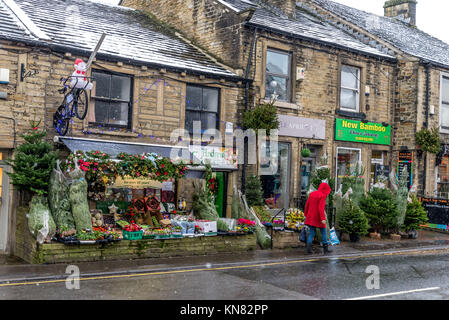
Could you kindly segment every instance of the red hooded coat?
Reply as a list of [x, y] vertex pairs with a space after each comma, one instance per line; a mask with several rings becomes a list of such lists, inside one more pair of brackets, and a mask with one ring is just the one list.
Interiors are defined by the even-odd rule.
[[305, 223], [307, 225], [320, 228], [326, 228], [326, 225], [321, 223], [321, 221], [326, 220], [325, 209], [326, 198], [330, 194], [331, 190], [330, 186], [326, 183], [321, 183], [317, 191], [311, 193], [307, 201], [305, 208], [304, 214], [306, 218]]

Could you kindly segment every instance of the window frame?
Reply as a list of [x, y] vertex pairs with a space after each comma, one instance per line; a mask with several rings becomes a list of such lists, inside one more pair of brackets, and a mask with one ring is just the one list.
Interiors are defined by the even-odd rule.
[[[280, 99], [276, 99], [276, 101], [287, 102], [291, 103], [292, 99], [292, 94], [291, 90], [292, 86], [292, 56], [291, 52], [274, 48], [269, 47], [266, 49], [265, 62], [265, 82], [264, 80], [265, 99], [270, 99], [271, 101], [271, 96], [267, 96], [267, 92], [266, 88], [267, 84], [267, 76], [270, 75], [281, 78], [286, 79], [287, 84], [286, 91], [287, 96], [285, 100]], [[288, 57], [288, 68], [287, 75], [274, 73], [267, 71], [268, 57], [268, 52], [272, 52], [285, 55]]]
[[[127, 125], [113, 124], [109, 123], [93, 122], [88, 121], [88, 126], [96, 126], [100, 125], [104, 127], [110, 128], [114, 128], [127, 129], [127, 131], [131, 131], [133, 123], [133, 111], [134, 103], [133, 105], [134, 83], [134, 75], [127, 74], [118, 72], [93, 69], [91, 73], [92, 78], [92, 82], [96, 81], [95, 77], [95, 73], [101, 73], [107, 75], [111, 77], [110, 86], [110, 90], [112, 87], [112, 76], [124, 77], [129, 78], [130, 82], [130, 87], [129, 100], [118, 99], [98, 96], [91, 94], [90, 100], [94, 102], [89, 103], [89, 107], [94, 107], [93, 112], [95, 112], [95, 101], [111, 102], [116, 103], [128, 103], [128, 114]], [[97, 93], [95, 89], [95, 94]]]
[[336, 149], [335, 160], [336, 158], [335, 167], [335, 190], [338, 190], [339, 186], [338, 184], [339, 180], [338, 175], [338, 164], [339, 164], [338, 160], [339, 150], [345, 150], [358, 151], [359, 157], [359, 158], [358, 162], [362, 164], [363, 166], [362, 153], [362, 148], [344, 147], [337, 147]]
[[[345, 111], [356, 112], [356, 113], [360, 112], [361, 87], [361, 76], [362, 72], [361, 67], [354, 66], [347, 64], [341, 64], [340, 71], [340, 81], [339, 100], [340, 110]], [[355, 75], [357, 82], [357, 88], [351, 88], [343, 86], [342, 83], [343, 67], [346, 67], [351, 69], [355, 69], [357, 72], [356, 77]], [[341, 96], [342, 92], [342, 89], [354, 91], [356, 91], [356, 104], [355, 109], [346, 108], [342, 106]]]
[[[216, 114], [217, 119], [215, 128], [212, 129], [220, 130], [221, 108], [221, 96], [222, 92], [220, 87], [207, 86], [199, 84], [194, 84], [188, 83], [186, 84], [185, 109], [184, 124], [184, 128], [186, 128], [187, 118], [187, 113], [189, 112], [213, 114]], [[201, 100], [203, 97], [203, 89], [212, 89], [218, 91], [217, 100], [217, 112], [203, 110], [203, 106], [201, 105], [201, 110], [189, 109], [187, 101], [187, 88], [190, 87], [201, 88]], [[210, 128], [203, 129], [203, 124], [201, 124], [201, 133], [203, 133]], [[192, 130], [188, 130], [189, 134], [193, 134], [193, 128]], [[203, 101], [200, 103], [204, 104], [203, 103]]]
[[442, 114], [443, 108], [449, 108], [449, 101], [443, 101], [443, 80], [446, 79], [449, 81], [449, 73], [441, 73], [440, 78], [440, 99], [439, 118], [439, 126], [440, 130], [439, 131], [443, 133], [449, 133], [449, 126], [444, 126], [443, 123], [442, 118]]

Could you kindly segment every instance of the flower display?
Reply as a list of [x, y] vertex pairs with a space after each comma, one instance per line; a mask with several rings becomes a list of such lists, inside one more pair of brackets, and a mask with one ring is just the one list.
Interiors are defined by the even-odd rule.
[[237, 222], [238, 224], [236, 229], [237, 231], [246, 232], [254, 232], [256, 224], [255, 221], [240, 218]]

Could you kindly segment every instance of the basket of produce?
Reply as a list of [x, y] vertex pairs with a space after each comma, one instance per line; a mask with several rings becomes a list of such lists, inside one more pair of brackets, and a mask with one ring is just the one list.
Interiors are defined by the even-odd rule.
[[123, 239], [128, 240], [138, 240], [142, 239], [143, 236], [143, 232], [142, 227], [137, 224], [133, 223], [131, 223], [123, 228]]

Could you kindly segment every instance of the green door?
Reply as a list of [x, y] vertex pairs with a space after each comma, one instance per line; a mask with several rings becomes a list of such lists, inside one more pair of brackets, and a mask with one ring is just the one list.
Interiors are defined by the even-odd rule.
[[216, 181], [217, 191], [215, 199], [215, 205], [219, 216], [221, 217], [225, 216], [223, 210], [224, 212], [225, 194], [225, 173], [223, 172], [216, 172]]

